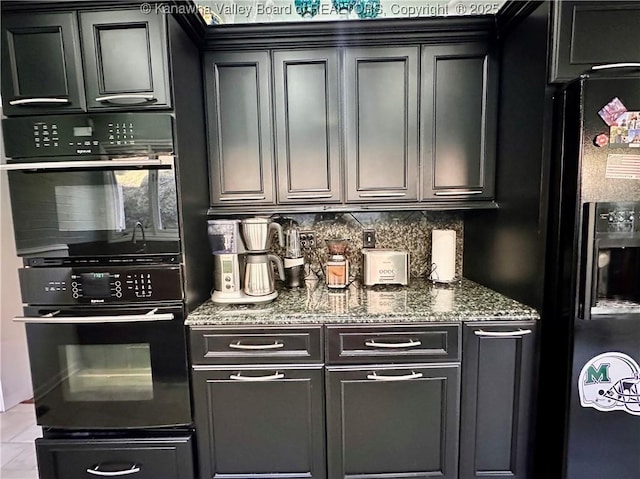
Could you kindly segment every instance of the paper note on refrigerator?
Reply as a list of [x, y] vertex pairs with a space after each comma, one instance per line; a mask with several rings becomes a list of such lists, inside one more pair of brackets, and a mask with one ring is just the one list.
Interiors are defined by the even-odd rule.
[[640, 155], [610, 154], [607, 158], [605, 177], [611, 179], [634, 179], [636, 180], [640, 179]]

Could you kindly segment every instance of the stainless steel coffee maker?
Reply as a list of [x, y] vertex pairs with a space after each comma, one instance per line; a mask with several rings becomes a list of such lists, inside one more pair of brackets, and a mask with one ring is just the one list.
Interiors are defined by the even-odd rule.
[[244, 304], [269, 302], [277, 297], [272, 263], [277, 267], [280, 279], [284, 280], [283, 266], [279, 257], [267, 254], [271, 231], [276, 231], [279, 235], [280, 244], [283, 244], [281, 227], [267, 218], [249, 218], [245, 220], [228, 219], [208, 221], [208, 231], [211, 248], [214, 259], [214, 289], [212, 293], [212, 302], [220, 304]]

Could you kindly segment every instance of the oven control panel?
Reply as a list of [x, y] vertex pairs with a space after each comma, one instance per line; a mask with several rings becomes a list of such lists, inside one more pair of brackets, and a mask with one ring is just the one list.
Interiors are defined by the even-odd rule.
[[155, 113], [119, 113], [117, 114], [97, 114], [63, 115], [10, 118], [3, 120], [6, 156], [12, 158], [31, 158], [55, 156], [74, 156], [116, 154], [130, 151], [145, 150], [172, 152], [172, 119], [169, 114]]
[[180, 266], [156, 266], [158, 267], [130, 268], [104, 267], [98, 269], [57, 267], [45, 268], [22, 268], [19, 272], [23, 303], [52, 305], [77, 304], [132, 303], [138, 302], [178, 300], [182, 300], [182, 288]]
[[640, 203], [631, 202], [625, 203], [598, 203], [596, 207], [596, 233], [635, 233], [640, 232], [640, 219], [637, 218], [640, 213]]

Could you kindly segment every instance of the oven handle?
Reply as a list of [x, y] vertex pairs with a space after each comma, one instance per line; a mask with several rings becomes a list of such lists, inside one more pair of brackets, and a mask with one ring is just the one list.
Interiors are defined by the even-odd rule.
[[90, 468], [86, 469], [86, 472], [93, 475], [107, 477], [111, 477], [127, 475], [137, 473], [142, 469], [135, 464], [134, 463], [130, 469], [115, 471], [101, 471], [98, 469], [100, 465], [95, 466], [94, 468]]
[[86, 317], [82, 316], [74, 317], [55, 317], [55, 314], [49, 314], [39, 317], [14, 317], [12, 321], [27, 323], [62, 324], [88, 324], [111, 323], [138, 322], [144, 321], [148, 322], [157, 321], [169, 321], [174, 319], [174, 313], [156, 313], [154, 310], [146, 314], [119, 315], [103, 316], [90, 316]]
[[0, 165], [0, 171], [17, 170], [33, 170], [56, 169], [82, 169], [93, 168], [116, 167], [145, 167], [154, 166], [173, 165], [173, 156], [165, 156], [155, 159], [130, 158], [107, 160], [90, 160], [68, 161], [39, 162], [29, 163], [20, 163], [4, 164]]

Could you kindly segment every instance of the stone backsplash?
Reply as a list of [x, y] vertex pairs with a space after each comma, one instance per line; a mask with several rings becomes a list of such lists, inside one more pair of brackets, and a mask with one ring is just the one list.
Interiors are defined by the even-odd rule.
[[[350, 264], [350, 280], [361, 279], [362, 257], [361, 253], [363, 230], [374, 229], [376, 234], [376, 247], [403, 250], [410, 252], [410, 277], [428, 277], [431, 269], [431, 230], [436, 229], [451, 229], [456, 231], [457, 246], [456, 277], [462, 277], [463, 235], [463, 214], [455, 212], [436, 212], [416, 211], [412, 212], [339, 213], [297, 214], [274, 216], [273, 219], [282, 225], [285, 232], [293, 224], [301, 230], [314, 230], [316, 237], [317, 248], [305, 257], [309, 279], [315, 276], [323, 279], [324, 271], [324, 264], [327, 258], [326, 239], [343, 238], [348, 240], [349, 246], [346, 254]], [[285, 252], [274, 241], [273, 252], [283, 257]]]

